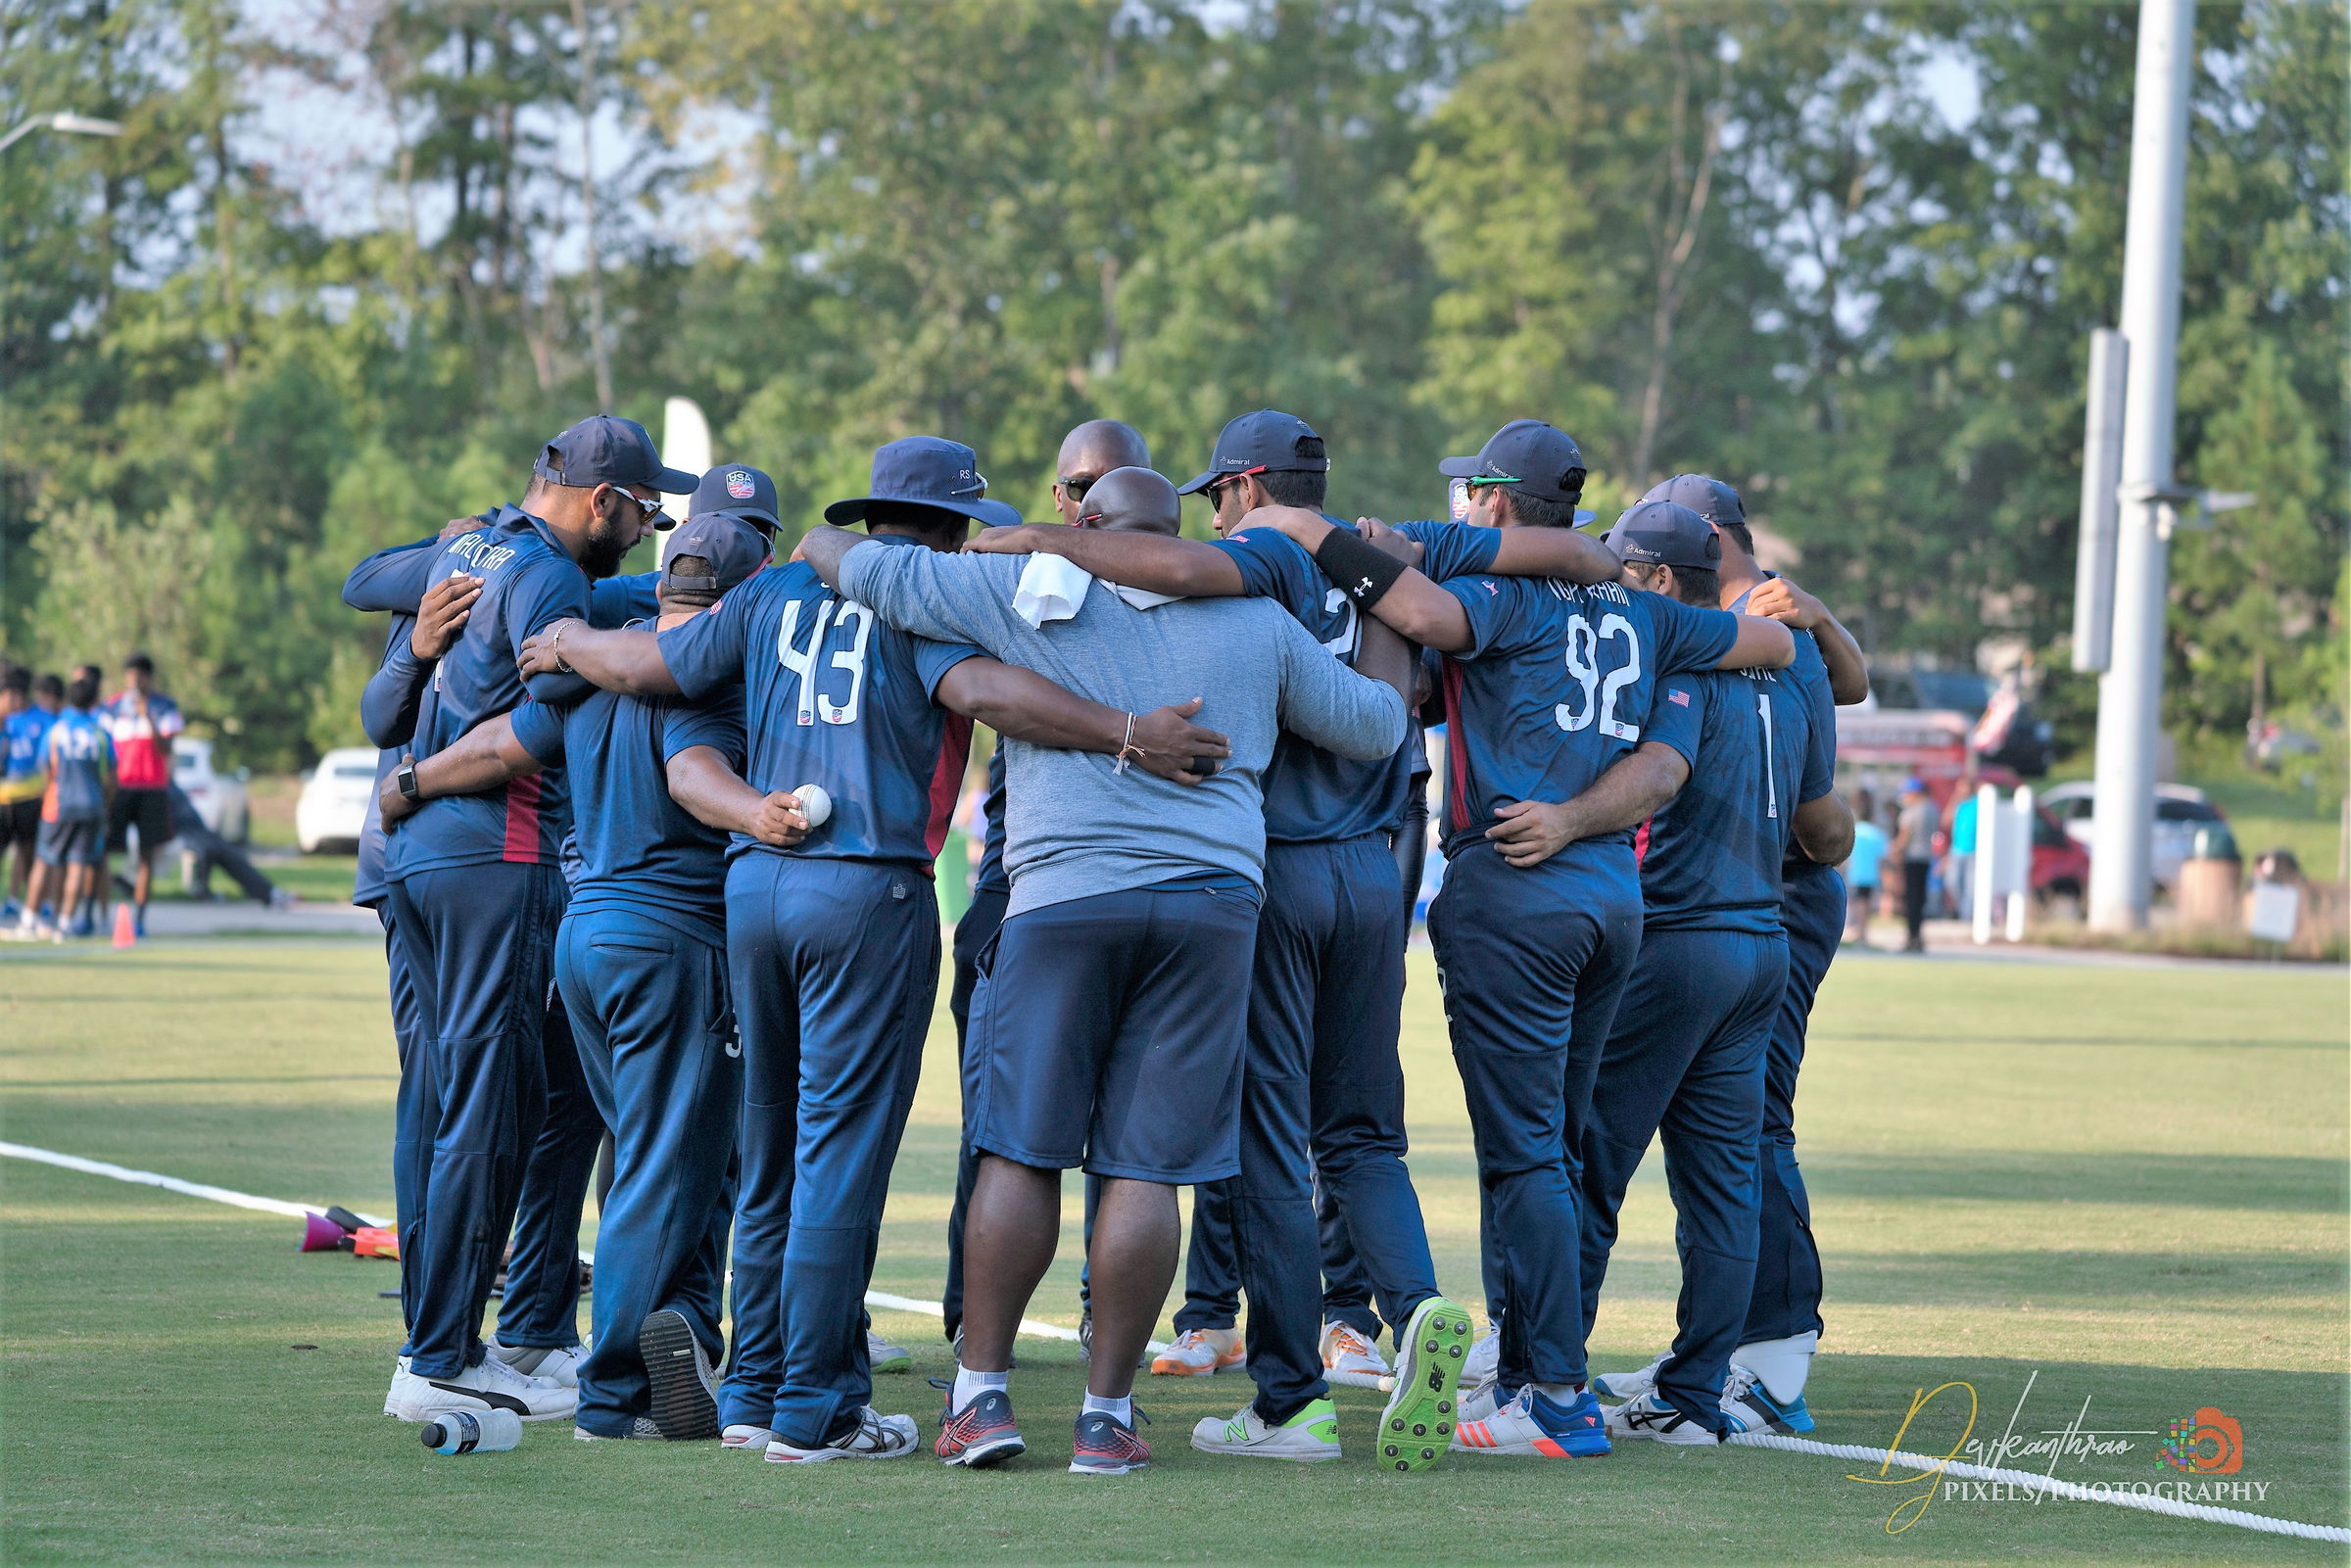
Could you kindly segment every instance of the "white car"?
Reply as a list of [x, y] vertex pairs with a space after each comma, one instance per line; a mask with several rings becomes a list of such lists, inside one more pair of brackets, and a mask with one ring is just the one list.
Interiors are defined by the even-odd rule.
[[215, 769], [212, 740], [181, 736], [172, 740], [172, 783], [186, 794], [204, 824], [227, 842], [242, 844], [250, 839], [250, 809], [243, 770], [232, 773], [220, 773]]
[[[2151, 849], [2152, 875], [2158, 885], [2171, 886], [2177, 882], [2182, 865], [2191, 855], [2197, 831], [2227, 821], [2202, 789], [2177, 784], [2157, 784]], [[2089, 848], [2093, 832], [2095, 786], [2092, 781], [2075, 781], [2053, 786], [2038, 795], [2040, 803], [2061, 822], [2070, 837]]]
[[306, 779], [296, 809], [297, 843], [303, 853], [355, 852], [360, 837], [370, 798], [374, 795], [379, 753], [373, 748], [354, 747], [330, 750]]

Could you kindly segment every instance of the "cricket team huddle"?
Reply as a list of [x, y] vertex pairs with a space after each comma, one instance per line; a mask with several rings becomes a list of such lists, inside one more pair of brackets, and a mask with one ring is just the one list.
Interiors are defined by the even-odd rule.
[[[875, 1408], [874, 1374], [911, 1366], [866, 1315], [882, 1215], [936, 997], [943, 942], [934, 878], [980, 724], [991, 730], [983, 858], [951, 944], [963, 1118], [942, 1305], [956, 1358], [930, 1448], [947, 1465], [993, 1467], [1028, 1451], [1013, 1381], [1015, 1336], [1058, 1243], [1064, 1171], [1084, 1170], [1086, 1388], [1067, 1451], [1074, 1474], [1122, 1474], [1147, 1463], [1135, 1376], [1248, 1371], [1255, 1398], [1192, 1431], [1196, 1449], [1302, 1462], [1342, 1456], [1334, 1381], [1388, 1391], [1370, 1449], [1381, 1468], [1415, 1472], [1451, 1453], [1567, 1458], [1634, 1440], [1710, 1446], [1742, 1431], [1802, 1431], [1822, 1283], [1791, 1118], [1808, 1011], [1842, 934], [1853, 819], [1834, 790], [1835, 706], [1867, 690], [1858, 646], [1816, 599], [1759, 566], [1737, 492], [1701, 474], [1660, 483], [1601, 537], [1579, 531], [1585, 460], [1562, 430], [1522, 418], [1438, 467], [1454, 497], [1445, 521], [1343, 524], [1324, 511], [1331, 454], [1304, 419], [1260, 409], [1225, 424], [1203, 472], [1179, 488], [1154, 470], [1142, 435], [1114, 419], [1080, 424], [1059, 450], [1052, 524], [1024, 524], [959, 442], [911, 436], [876, 450], [868, 494], [836, 500], [779, 563], [777, 486], [758, 468], [667, 469], [642, 425], [600, 414], [546, 443], [521, 499], [360, 563], [344, 599], [392, 619], [361, 716], [382, 757], [356, 895], [383, 920], [401, 1069], [394, 1163], [406, 1337], [384, 1409], [407, 1422], [491, 1410], [573, 1422], [577, 1438], [712, 1442], [783, 1464], [906, 1456], [925, 1445], [914, 1416]], [[1435, 771], [1444, 881], [1426, 916], [1480, 1181], [1485, 1328], [1440, 1289], [1407, 1154], [1398, 1029]], [[1683, 1273], [1674, 1342], [1645, 1367], [1594, 1375], [1585, 1354], [1628, 1182], [1661, 1134]], [[577, 1333], [584, 1195], [608, 1129], [587, 1344]], [[1151, 1343], [1183, 1254], [1178, 1188], [1195, 1189], [1176, 1338]], [[668, 533], [657, 571], [621, 576], [626, 554], [655, 530]], [[1214, 542], [1179, 537], [1181, 497], [1212, 506]]]

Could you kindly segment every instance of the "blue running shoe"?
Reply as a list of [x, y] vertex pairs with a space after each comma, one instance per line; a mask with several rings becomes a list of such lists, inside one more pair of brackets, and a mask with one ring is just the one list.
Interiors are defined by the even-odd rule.
[[[1069, 1472], [1083, 1475], [1122, 1475], [1148, 1465], [1150, 1452], [1148, 1445], [1136, 1435], [1131, 1425], [1105, 1411], [1084, 1412], [1076, 1421], [1074, 1453]], [[1135, 1417], [1147, 1425], [1150, 1419], [1139, 1408], [1134, 1410]]]
[[65, 933], [68, 937], [78, 938], [87, 938], [96, 935], [94, 916], [85, 912], [72, 924]]
[[1753, 1432], [1766, 1429], [1785, 1434], [1799, 1434], [1811, 1431], [1815, 1424], [1800, 1393], [1786, 1404], [1774, 1399], [1755, 1373], [1735, 1364], [1730, 1367], [1720, 1406], [1738, 1429]]
[[1451, 1442], [1455, 1450], [1491, 1454], [1567, 1458], [1602, 1456], [1611, 1451], [1601, 1405], [1587, 1387], [1564, 1408], [1528, 1386], [1519, 1390], [1515, 1398], [1485, 1419], [1463, 1421], [1456, 1429]]

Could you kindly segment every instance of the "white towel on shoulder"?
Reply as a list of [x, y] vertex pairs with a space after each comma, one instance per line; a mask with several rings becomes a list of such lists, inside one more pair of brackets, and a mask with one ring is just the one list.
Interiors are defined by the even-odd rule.
[[[1013, 596], [1013, 608], [1033, 627], [1040, 628], [1047, 622], [1075, 617], [1094, 578], [1063, 555], [1041, 551], [1031, 554]], [[1107, 582], [1103, 584], [1135, 609], [1145, 610], [1176, 601], [1182, 596], [1156, 594]]]

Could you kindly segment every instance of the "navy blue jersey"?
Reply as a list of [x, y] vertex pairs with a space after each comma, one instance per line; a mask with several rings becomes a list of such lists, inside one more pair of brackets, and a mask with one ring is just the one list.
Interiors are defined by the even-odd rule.
[[[1415, 729], [1396, 754], [1377, 762], [1358, 762], [1338, 756], [1284, 730], [1263, 780], [1267, 838], [1271, 842], [1324, 842], [1394, 831], [1402, 821], [1417, 736]], [[1359, 645], [1358, 612], [1352, 598], [1332, 585], [1308, 551], [1276, 528], [1247, 529], [1216, 544], [1239, 568], [1248, 594], [1275, 599], [1340, 661], [1352, 669]], [[1439, 581], [1491, 568], [1500, 545], [1498, 531], [1448, 522], [1409, 522], [1396, 529], [1423, 546], [1422, 573]]]
[[1583, 792], [1642, 739], [1659, 678], [1713, 667], [1737, 641], [1738, 617], [1609, 583], [1585, 587], [1550, 579], [1472, 576], [1444, 584], [1467, 611], [1473, 645], [1445, 661], [1444, 691], [1448, 713], [1448, 784], [1443, 844], [1449, 857], [1466, 840], [1481, 839], [1503, 803], [1524, 800], [1562, 802]]
[[[414, 615], [429, 582], [445, 574], [434, 570], [438, 552], [429, 548], [441, 543], [436, 535], [421, 540], [376, 551], [358, 564], [348, 576], [342, 594], [345, 604], [356, 610]], [[597, 628], [619, 628], [634, 620], [650, 619], [658, 613], [656, 594], [660, 572], [650, 572], [600, 580], [590, 584], [588, 621]], [[485, 525], [497, 516], [495, 511], [483, 518]]]
[[1691, 776], [1681, 790], [1643, 827], [1638, 836], [1646, 928], [1775, 932], [1781, 930], [1782, 862], [1793, 850], [1796, 806], [1830, 791], [1834, 769], [1834, 740], [1814, 730], [1804, 693], [1775, 670], [1673, 674], [1660, 687], [1646, 738], [1671, 744], [1691, 762]]
[[[660, 634], [661, 652], [680, 689], [696, 699], [729, 683], [744, 684], [748, 782], [764, 792], [818, 784], [833, 797], [833, 816], [798, 847], [786, 851], [738, 835], [729, 852], [913, 863], [930, 869], [944, 840], [970, 749], [970, 721], [936, 707], [932, 696], [947, 670], [980, 650], [917, 638], [880, 621], [870, 609], [828, 589], [805, 562], [763, 569], [706, 612]], [[880, 541], [903, 547], [924, 547], [911, 539], [885, 535]]]
[[668, 759], [696, 745], [713, 746], [733, 769], [742, 770], [744, 742], [741, 691], [724, 687], [700, 704], [676, 697], [634, 698], [600, 690], [567, 707], [528, 701], [510, 715], [516, 740], [547, 768], [566, 770], [574, 820], [573, 842], [580, 862], [567, 906], [572, 913], [616, 909], [639, 913], [714, 946], [725, 945], [724, 885], [728, 833], [701, 824], [669, 796], [666, 778]]
[[1011, 879], [1004, 866], [1005, 832], [1005, 764], [1003, 747], [1000, 743], [991, 751], [987, 772], [987, 791], [983, 804], [984, 827], [982, 860], [975, 879], [974, 891], [1010, 891]]
[[109, 790], [115, 784], [116, 751], [102, 720], [94, 711], [68, 707], [59, 713], [47, 729], [43, 742], [44, 767], [49, 775], [42, 799], [41, 821], [52, 823], [105, 820]]
[[[488, 525], [453, 539], [433, 552], [423, 579], [428, 583], [460, 573], [480, 578], [485, 586], [457, 641], [439, 662], [417, 720], [410, 750], [420, 759], [436, 754], [490, 718], [510, 712], [529, 695], [544, 701], [577, 700], [592, 689], [578, 678], [556, 674], [522, 680], [515, 664], [524, 640], [561, 618], [585, 618], [589, 609], [589, 580], [543, 522], [513, 507], [500, 507]], [[568, 821], [563, 802], [563, 775], [558, 771], [514, 780], [483, 792], [430, 799], [387, 837], [385, 874], [393, 879], [455, 866], [501, 862], [557, 865]]]
[[[1798, 630], [1795, 634], [1795, 659], [1791, 666], [1781, 672], [1781, 679], [1800, 692], [1814, 729], [1827, 736], [1832, 757], [1835, 751], [1836, 704], [1825, 664], [1813, 634]], [[1835, 872], [1836, 868], [1816, 862], [1792, 845], [1782, 867], [1782, 877], [1787, 881]], [[1748, 590], [1727, 607], [1734, 613], [1743, 613], [1753, 589]]]

